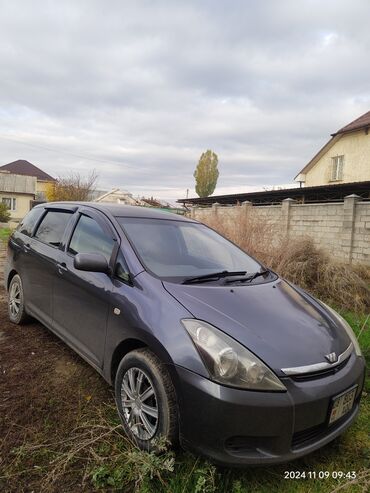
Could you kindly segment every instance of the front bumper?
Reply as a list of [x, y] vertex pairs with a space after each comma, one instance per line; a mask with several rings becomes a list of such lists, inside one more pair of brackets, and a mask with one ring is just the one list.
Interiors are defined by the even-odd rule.
[[[222, 386], [181, 367], [176, 366], [180, 417], [180, 440], [183, 447], [210, 458], [213, 462], [224, 465], [269, 464], [289, 461], [307, 454], [325, 445], [337, 437], [351, 424], [358, 412], [360, 398], [364, 380], [365, 361], [353, 353], [346, 364], [338, 373], [323, 378], [299, 382], [287, 377], [283, 379], [288, 392], [269, 392], [241, 390]], [[327, 421], [332, 397], [358, 384], [354, 405], [351, 411], [329, 427]]]

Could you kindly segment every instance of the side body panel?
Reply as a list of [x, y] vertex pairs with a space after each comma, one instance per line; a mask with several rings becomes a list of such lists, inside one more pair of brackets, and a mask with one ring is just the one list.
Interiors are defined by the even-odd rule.
[[[107, 380], [111, 381], [110, 371], [113, 354], [118, 345], [123, 341], [130, 339], [137, 339], [142, 341], [152, 349], [165, 364], [185, 366], [208, 378], [208, 374], [190, 338], [179, 320], [192, 316], [187, 310], [165, 290], [161, 281], [151, 276], [147, 272], [143, 272], [134, 278], [133, 287], [116, 280], [111, 297], [111, 308], [109, 312], [105, 358], [106, 365], [104, 375]], [[115, 307], [120, 311], [119, 316], [114, 313]]]

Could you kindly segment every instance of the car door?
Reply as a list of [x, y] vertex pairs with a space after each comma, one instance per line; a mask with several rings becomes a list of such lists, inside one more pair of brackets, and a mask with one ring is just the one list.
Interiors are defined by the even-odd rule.
[[9, 270], [13, 267], [22, 279], [23, 289], [25, 296], [26, 308], [28, 308], [28, 299], [32, 296], [30, 275], [29, 271], [33, 263], [33, 256], [30, 249], [31, 239], [39, 221], [46, 211], [44, 207], [38, 207], [31, 210], [22, 220], [10, 238], [9, 246], [13, 254], [13, 266], [9, 266]]
[[59, 250], [66, 227], [73, 214], [74, 210], [58, 209], [46, 209], [45, 213], [38, 225], [32, 237], [25, 237], [22, 242], [23, 256], [23, 266], [21, 269], [21, 275], [24, 286], [25, 299], [28, 312], [50, 328], [52, 321], [52, 293], [56, 270], [56, 266], [59, 256]]
[[99, 370], [102, 366], [108, 313], [113, 286], [111, 277], [104, 273], [80, 271], [74, 268], [74, 256], [79, 253], [98, 253], [103, 254], [111, 266], [119, 245], [119, 239], [109, 221], [101, 212], [86, 208], [82, 208], [79, 212], [75, 225], [69, 240], [65, 246], [65, 251], [61, 252], [57, 268], [57, 274], [54, 286], [53, 299], [53, 328], [58, 333], [84, 357]]

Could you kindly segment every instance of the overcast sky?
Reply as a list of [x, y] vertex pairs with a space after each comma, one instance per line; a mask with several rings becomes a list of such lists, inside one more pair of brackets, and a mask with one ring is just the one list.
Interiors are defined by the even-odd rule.
[[370, 4], [369, 0], [231, 1], [116, 1], [92, 0], [54, 1], [0, 0], [0, 165], [18, 159], [27, 159], [54, 176], [75, 170], [85, 173], [94, 168], [98, 171], [100, 188], [122, 187], [138, 195], [146, 194], [169, 199], [183, 197], [189, 187], [191, 196], [195, 194], [193, 172], [201, 153], [210, 148], [218, 154], [220, 174], [216, 193], [234, 193], [254, 188], [288, 183], [328, 139], [330, 134], [370, 109]]

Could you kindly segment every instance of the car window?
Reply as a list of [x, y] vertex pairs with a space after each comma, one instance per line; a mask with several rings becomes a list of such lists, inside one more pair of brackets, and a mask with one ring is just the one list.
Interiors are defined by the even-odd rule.
[[227, 248], [227, 244], [224, 242], [223, 246], [219, 240], [219, 236], [213, 236], [209, 235], [207, 238], [207, 247], [205, 250], [205, 245], [204, 236], [200, 228], [186, 228], [186, 234], [183, 234], [183, 238], [186, 246], [186, 249], [189, 255], [196, 258], [201, 258], [211, 260], [217, 264], [221, 255], [225, 263], [231, 266], [232, 264], [232, 250]]
[[49, 211], [45, 216], [38, 227], [35, 236], [39, 240], [49, 244], [52, 246], [57, 247], [60, 245], [64, 232], [68, 222], [72, 215], [72, 212], [62, 211]]
[[95, 220], [82, 214], [73, 233], [69, 246], [68, 251], [74, 255], [78, 253], [99, 253], [104, 255], [108, 262], [109, 262], [114, 246], [114, 241], [112, 237], [107, 234]]
[[20, 223], [17, 228], [17, 232], [18, 231], [28, 236], [31, 236], [34, 228], [36, 224], [41, 216], [45, 211], [45, 209], [40, 207], [41, 208], [35, 208], [30, 211], [23, 219]]
[[250, 273], [260, 271], [261, 265], [239, 248], [208, 227], [198, 223], [170, 220], [123, 217], [118, 219], [142, 262], [148, 269], [159, 277], [168, 278], [197, 276], [225, 270], [232, 271], [246, 271]]

